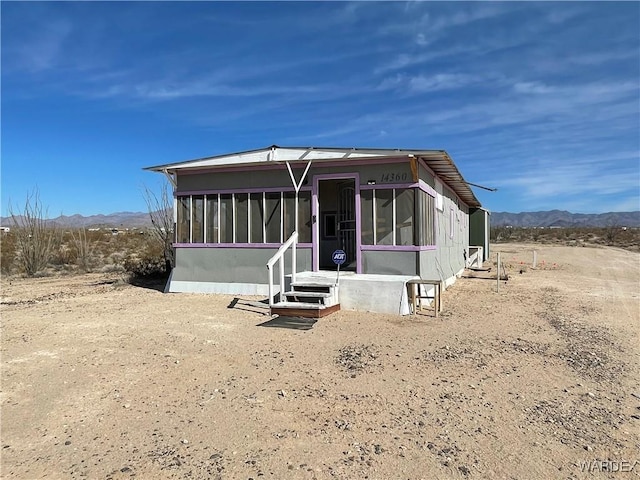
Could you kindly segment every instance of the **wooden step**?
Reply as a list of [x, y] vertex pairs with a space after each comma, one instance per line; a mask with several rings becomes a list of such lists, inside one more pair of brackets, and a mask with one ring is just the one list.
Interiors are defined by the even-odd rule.
[[291, 302], [301, 302], [317, 304], [325, 306], [337, 303], [334, 294], [325, 292], [317, 292], [295, 291], [289, 291], [284, 294], [282, 301]]
[[304, 291], [293, 290], [285, 292], [284, 296], [286, 297], [291, 296], [315, 298], [330, 298], [332, 295], [332, 293], [326, 292]]
[[291, 284], [292, 290], [297, 291], [301, 291], [330, 292], [337, 287], [333, 284], [326, 283], [304, 282], [296, 282]]

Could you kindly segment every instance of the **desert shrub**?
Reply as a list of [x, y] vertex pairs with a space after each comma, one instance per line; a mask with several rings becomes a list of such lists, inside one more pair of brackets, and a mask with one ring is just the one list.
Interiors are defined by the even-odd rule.
[[133, 252], [126, 256], [123, 263], [124, 270], [130, 274], [135, 279], [165, 278], [168, 273], [166, 260], [164, 254], [164, 250], [163, 245], [153, 241], [147, 241], [141, 251]]
[[152, 227], [149, 231], [150, 238], [162, 248], [163, 256], [165, 262], [166, 270], [170, 271], [175, 264], [175, 259], [173, 245], [174, 238], [173, 207], [173, 197], [170, 192], [168, 182], [163, 182], [159, 196], [145, 186], [143, 194], [147, 205]]
[[513, 229], [509, 227], [502, 226], [490, 227], [490, 240], [497, 243], [502, 242], [507, 242], [510, 240], [513, 233]]
[[104, 264], [99, 270], [100, 273], [124, 273], [125, 269], [123, 265], [117, 264]]
[[0, 270], [3, 275], [10, 275], [14, 269], [14, 261], [16, 253], [16, 245], [15, 234], [11, 232], [0, 233]]
[[76, 229], [71, 231], [71, 244], [76, 257], [76, 263], [81, 270], [85, 272], [90, 271], [92, 262], [93, 244], [90, 237], [88, 237], [87, 232], [85, 228]]
[[69, 244], [62, 241], [58, 246], [52, 253], [48, 265], [51, 266], [70, 266], [75, 264], [77, 259], [76, 253], [69, 245]]
[[607, 226], [603, 229], [604, 235], [603, 235], [606, 240], [608, 245], [615, 245], [617, 239], [623, 231], [621, 226], [616, 224], [612, 224]]
[[17, 213], [10, 204], [9, 211], [14, 228], [16, 244], [16, 252], [15, 259], [21, 268], [27, 276], [33, 276], [45, 269], [49, 264], [60, 244], [61, 236], [61, 230], [55, 225], [46, 220], [47, 210], [42, 204], [37, 189], [28, 195], [23, 209]]
[[495, 243], [514, 241], [521, 242], [532, 242], [544, 244], [554, 244], [574, 246], [603, 245], [610, 245], [634, 251], [640, 251], [640, 228], [606, 227], [583, 227], [543, 228], [523, 227], [509, 228], [502, 226], [491, 227], [491, 241]]

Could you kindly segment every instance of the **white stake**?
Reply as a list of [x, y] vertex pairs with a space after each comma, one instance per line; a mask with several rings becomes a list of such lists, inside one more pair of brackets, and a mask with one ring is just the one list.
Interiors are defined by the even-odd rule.
[[501, 265], [501, 259], [500, 252], [498, 252], [497, 255], [497, 292], [499, 292], [500, 279]]

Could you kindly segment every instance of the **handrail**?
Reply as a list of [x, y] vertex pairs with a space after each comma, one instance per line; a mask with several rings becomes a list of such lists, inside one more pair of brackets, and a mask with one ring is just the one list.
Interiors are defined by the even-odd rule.
[[280, 298], [282, 299], [285, 290], [284, 283], [285, 274], [284, 273], [284, 253], [292, 246], [292, 282], [295, 282], [296, 276], [296, 257], [298, 234], [295, 230], [289, 238], [267, 262], [269, 286], [269, 306], [272, 307], [274, 303], [273, 300], [274, 296], [273, 271], [273, 267], [278, 261], [280, 282]]

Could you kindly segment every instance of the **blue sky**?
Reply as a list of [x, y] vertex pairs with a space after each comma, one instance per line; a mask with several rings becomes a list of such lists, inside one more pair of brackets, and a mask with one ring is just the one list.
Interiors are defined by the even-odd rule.
[[479, 199], [489, 210], [514, 212], [559, 209], [585, 213], [640, 210], [640, 2], [507, 2], [353, 2], [217, 3], [209, 2], [1, 2], [2, 99], [2, 214], [6, 215], [8, 202], [19, 206], [35, 186], [51, 216], [146, 210], [141, 186], [157, 187], [163, 178], [141, 167], [272, 145], [446, 149], [468, 181], [499, 188], [495, 193], [474, 189]]

